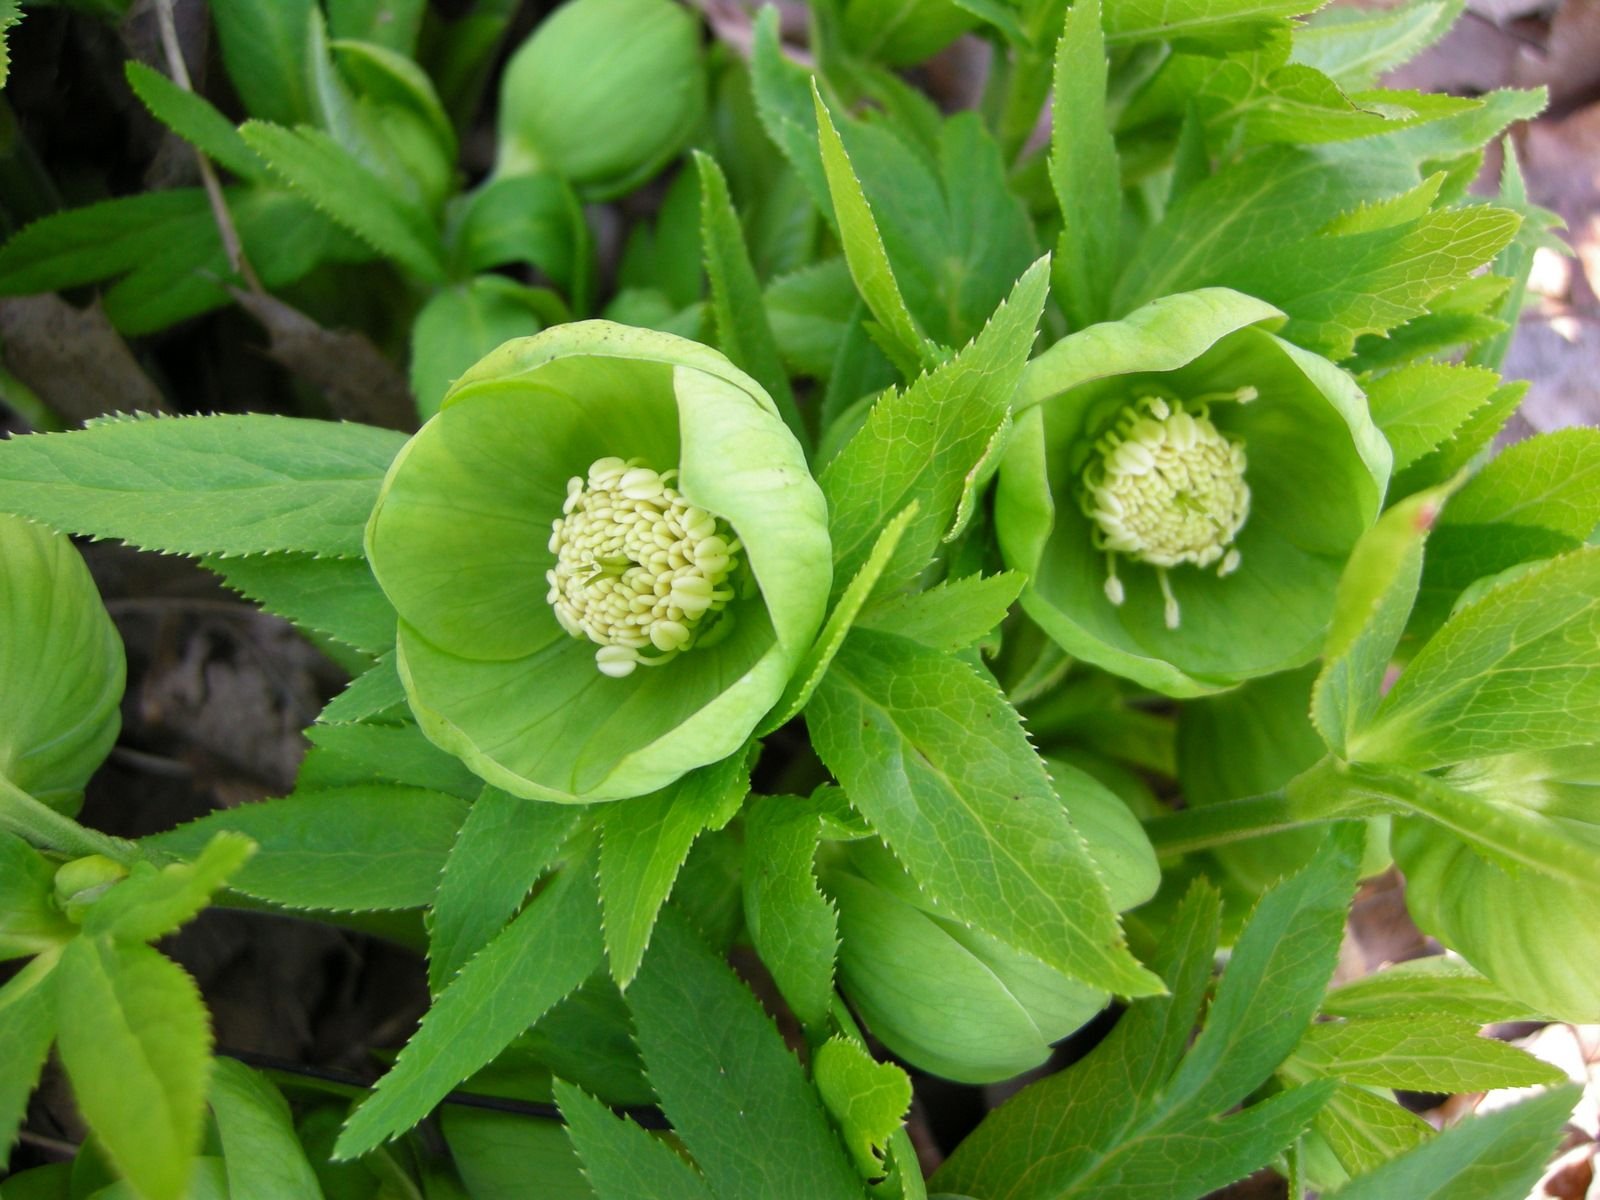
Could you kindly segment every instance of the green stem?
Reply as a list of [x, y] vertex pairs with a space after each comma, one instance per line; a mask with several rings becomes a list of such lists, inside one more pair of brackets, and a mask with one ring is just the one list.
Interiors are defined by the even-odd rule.
[[99, 854], [127, 867], [141, 858], [138, 848], [131, 843], [87, 828], [51, 808], [0, 776], [0, 825], [41, 848], [79, 857]]

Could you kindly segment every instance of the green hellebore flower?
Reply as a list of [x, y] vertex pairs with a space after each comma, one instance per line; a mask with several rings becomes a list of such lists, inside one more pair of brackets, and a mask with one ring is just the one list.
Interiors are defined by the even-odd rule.
[[522, 797], [568, 802], [613, 800], [647, 793], [737, 750], [778, 698], [821, 623], [832, 574], [825, 505], [797, 443], [762, 388], [714, 350], [671, 335], [589, 320], [506, 343], [464, 374], [391, 466], [366, 531], [367, 554], [378, 581], [399, 613], [398, 664], [412, 710], [425, 734], [487, 781]]
[[[1394, 858], [1406, 877], [1406, 901], [1419, 927], [1456, 951], [1509, 994], [1550, 1018], [1582, 1024], [1600, 1021], [1600, 923], [1594, 919], [1594, 894], [1530, 868], [1511, 869], [1489, 860], [1466, 841], [1436, 823], [1420, 818], [1394, 819]], [[1491, 805], [1531, 809], [1571, 842], [1575, 858], [1600, 856], [1600, 746], [1590, 745], [1512, 754], [1454, 765], [1441, 776], [1448, 786], [1481, 796]]]
[[657, 172], [686, 145], [704, 114], [707, 88], [699, 24], [691, 10], [671, 0], [569, 0], [539, 26], [508, 63], [502, 85], [497, 173], [504, 176], [548, 170], [567, 180], [589, 199], [606, 199], [626, 192]]
[[1308, 662], [1320, 649], [1344, 559], [1379, 511], [1393, 458], [1352, 378], [1330, 363], [1261, 329], [1282, 316], [1271, 306], [1227, 289], [1213, 288], [1161, 298], [1127, 316], [1069, 336], [1031, 362], [1019, 388], [1016, 429], [999, 471], [995, 520], [1005, 560], [1030, 576], [1022, 601], [1027, 613], [1070, 654], [1173, 696], [1198, 696]]
[[[1110, 995], [1080, 982], [978, 930], [953, 919], [922, 893], [882, 844], [858, 840], [822, 872], [821, 885], [835, 900], [840, 918], [839, 976], [841, 989], [867, 1027], [895, 1054], [920, 1069], [967, 1084], [1004, 1080], [1045, 1062], [1054, 1043], [1080, 1028], [1107, 1005]], [[1137, 820], [1116, 796], [1064, 763], [1050, 763], [1053, 776], [1074, 780], [1073, 818], [1105, 876], [1113, 904], [1120, 912], [1149, 900], [1160, 884], [1156, 855]]]

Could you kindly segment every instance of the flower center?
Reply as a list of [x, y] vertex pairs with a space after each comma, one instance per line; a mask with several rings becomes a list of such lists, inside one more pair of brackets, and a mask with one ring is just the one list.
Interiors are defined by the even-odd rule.
[[620, 679], [640, 665], [659, 665], [692, 646], [717, 622], [707, 620], [735, 597], [732, 589], [723, 586], [737, 566], [739, 543], [716, 517], [690, 503], [667, 483], [677, 471], [658, 473], [636, 461], [605, 456], [591, 464], [586, 478], [570, 478], [562, 517], [554, 521], [549, 547], [556, 566], [546, 572], [548, 600], [561, 626], [574, 637], [586, 637], [600, 647], [595, 656], [599, 671]]
[[1146, 395], [1124, 408], [1108, 431], [1095, 444], [1095, 452], [1083, 474], [1081, 505], [1093, 523], [1094, 546], [1107, 554], [1106, 594], [1113, 604], [1121, 605], [1125, 593], [1116, 572], [1118, 554], [1155, 567], [1166, 604], [1165, 621], [1168, 628], [1178, 627], [1180, 614], [1166, 571], [1185, 562], [1204, 568], [1217, 563], [1217, 574], [1224, 577], [1238, 568], [1241, 554], [1232, 544], [1249, 515], [1250, 491], [1244, 479], [1247, 461], [1243, 444], [1220, 433], [1210, 419], [1205, 399], [1226, 399], [1247, 402], [1256, 397], [1253, 387], [1185, 403]]

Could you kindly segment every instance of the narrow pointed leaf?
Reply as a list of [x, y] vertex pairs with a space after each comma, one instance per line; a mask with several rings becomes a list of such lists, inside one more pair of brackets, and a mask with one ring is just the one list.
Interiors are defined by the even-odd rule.
[[554, 1092], [566, 1122], [568, 1134], [583, 1161], [587, 1178], [602, 1200], [713, 1200], [712, 1194], [696, 1172], [675, 1150], [631, 1121], [614, 1113], [577, 1087], [557, 1079]]
[[752, 803], [745, 820], [745, 869], [743, 873], [743, 899], [746, 924], [753, 944], [796, 1017], [807, 1026], [819, 1026], [826, 1020], [833, 1001], [834, 964], [838, 943], [838, 919], [835, 907], [820, 893], [813, 868], [820, 835], [821, 817], [811, 805], [795, 797], [760, 797]]

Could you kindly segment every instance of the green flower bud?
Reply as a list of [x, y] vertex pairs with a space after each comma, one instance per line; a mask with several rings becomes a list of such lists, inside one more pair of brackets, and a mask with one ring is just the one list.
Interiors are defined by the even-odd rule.
[[603, 199], [623, 193], [657, 172], [688, 143], [705, 110], [706, 85], [698, 22], [686, 7], [668, 0], [570, 0], [545, 21], [509, 61], [502, 86], [498, 174], [513, 175], [547, 170], [566, 179], [590, 198]]
[[[1407, 878], [1406, 903], [1419, 927], [1453, 949], [1512, 996], [1554, 1019], [1579, 1023], [1600, 1022], [1600, 923], [1595, 920], [1593, 895], [1528, 867], [1516, 870], [1484, 858], [1473, 846], [1435, 823], [1418, 818], [1394, 818], [1394, 858]], [[1452, 766], [1442, 777], [1452, 788], [1482, 796], [1490, 804], [1536, 811], [1572, 843], [1574, 856], [1600, 856], [1600, 745], [1506, 755]]]
[[367, 549], [374, 574], [399, 613], [399, 667], [412, 708], [425, 734], [491, 783], [522, 796], [574, 803], [641, 795], [737, 750], [779, 697], [820, 624], [831, 580], [825, 505], [793, 437], [761, 387], [709, 348], [669, 335], [595, 321], [563, 326], [508, 343], [469, 370], [446, 395], [439, 411], [395, 458], [368, 526]]
[[79, 922], [86, 910], [108, 890], [127, 876], [127, 868], [111, 859], [101, 855], [90, 855], [64, 863], [55, 871], [54, 886], [56, 902], [69, 919]]
[[1320, 648], [1344, 558], [1378, 513], [1393, 458], [1352, 379], [1332, 364], [1257, 327], [1279, 316], [1270, 306], [1225, 289], [1207, 289], [1157, 300], [1120, 321], [1091, 327], [1065, 339], [1030, 363], [1019, 391], [1017, 428], [999, 472], [995, 519], [1004, 558], [1031, 578], [1022, 605], [1050, 636], [1075, 656], [1174, 696], [1198, 696], [1308, 662]]
[[[1079, 1028], [1105, 1007], [1110, 997], [949, 916], [916, 886], [883, 845], [859, 840], [822, 871], [822, 885], [839, 907], [839, 986], [869, 1029], [894, 1053], [920, 1069], [966, 1083], [986, 1083], [1008, 1078], [1044, 1063], [1053, 1044]], [[1064, 764], [1051, 763], [1053, 775], [1074, 778], [1073, 818], [1105, 875], [1114, 906], [1124, 910], [1151, 898], [1161, 875], [1155, 855], [1137, 820], [1116, 797]]]

